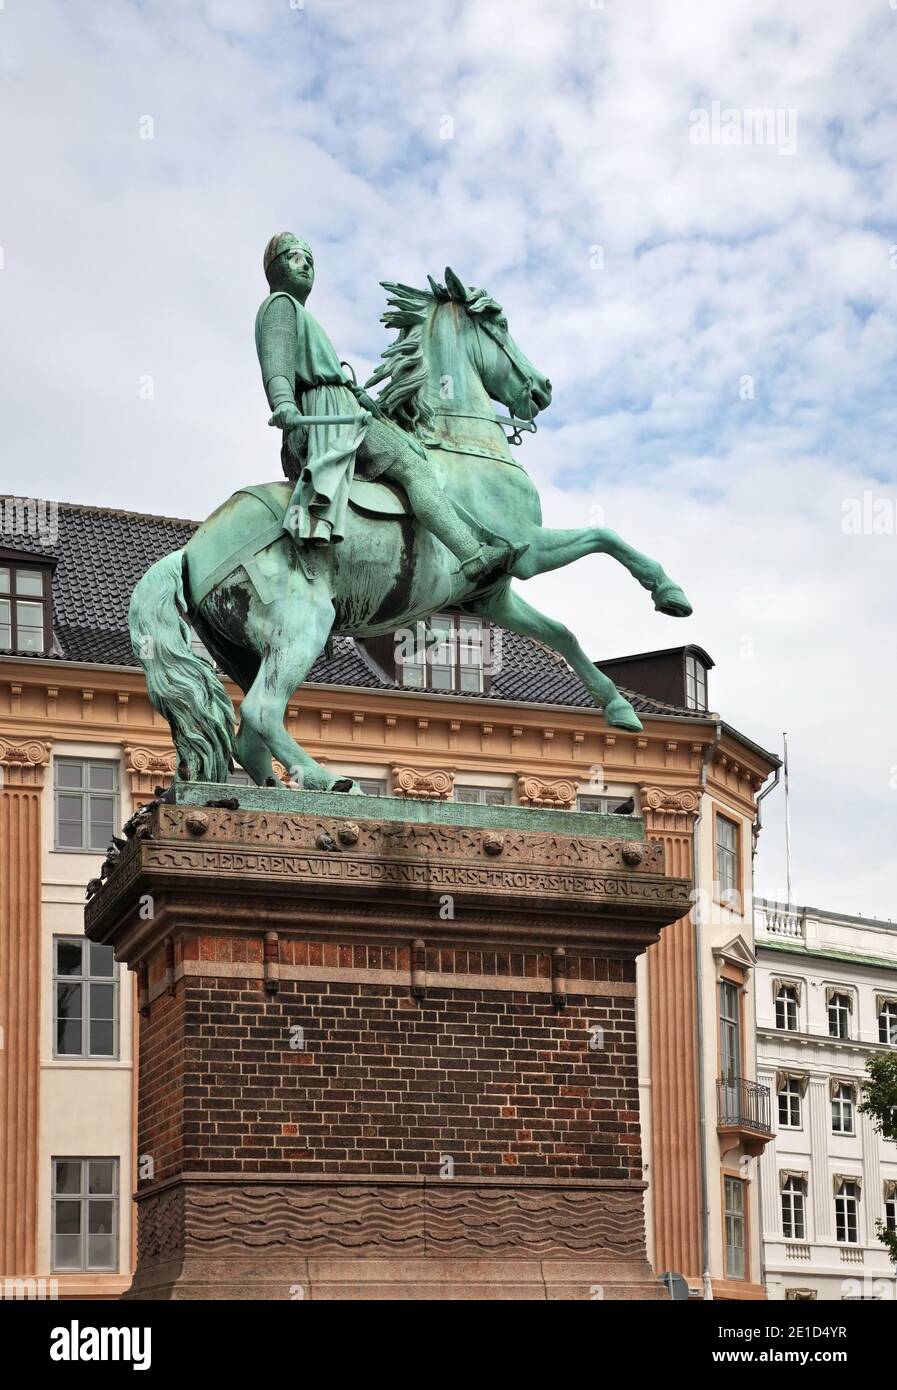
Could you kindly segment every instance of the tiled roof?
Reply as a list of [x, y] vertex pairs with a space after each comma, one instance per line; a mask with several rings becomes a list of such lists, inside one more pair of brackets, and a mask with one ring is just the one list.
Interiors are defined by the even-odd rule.
[[[198, 522], [64, 503], [58, 506], [58, 533], [52, 545], [35, 537], [0, 535], [0, 546], [57, 559], [53, 585], [54, 659], [106, 665], [137, 666], [127, 633], [127, 610], [132, 589], [145, 570], [160, 557], [187, 544]], [[594, 704], [576, 675], [560, 656], [533, 640], [502, 630], [499, 661], [488, 694], [458, 697], [589, 708]], [[319, 657], [308, 676], [309, 682], [374, 689], [399, 688], [377, 670], [350, 638], [336, 637], [331, 658]], [[696, 712], [623, 690], [639, 713], [694, 718]]]

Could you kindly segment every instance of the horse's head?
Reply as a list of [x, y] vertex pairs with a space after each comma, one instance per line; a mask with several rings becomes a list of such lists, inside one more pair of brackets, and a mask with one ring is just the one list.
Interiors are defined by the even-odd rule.
[[366, 385], [383, 384], [377, 401], [383, 410], [405, 427], [426, 436], [436, 415], [444, 401], [471, 408], [486, 409], [489, 400], [500, 402], [517, 419], [530, 421], [551, 403], [551, 383], [529, 361], [512, 338], [501, 305], [480, 289], [464, 286], [451, 269], [446, 269], [444, 285], [429, 279], [430, 290], [421, 290], [396, 282], [382, 282], [390, 297], [382, 322], [398, 331], [397, 339], [382, 353], [383, 361]]
[[506, 407], [512, 417], [530, 421], [551, 403], [551, 381], [534, 367], [511, 336], [507, 319], [500, 304], [480, 288], [464, 285], [451, 269], [446, 267], [444, 287], [430, 279], [431, 291], [437, 304], [448, 302], [459, 307], [464, 312], [470, 337], [469, 354], [488, 396]]

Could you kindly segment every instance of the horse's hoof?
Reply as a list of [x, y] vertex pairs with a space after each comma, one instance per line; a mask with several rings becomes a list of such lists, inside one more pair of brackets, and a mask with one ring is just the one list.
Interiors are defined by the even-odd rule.
[[667, 581], [656, 588], [653, 592], [655, 610], [669, 616], [684, 617], [690, 616], [693, 611], [692, 607], [682, 589], [671, 581]]
[[636, 732], [642, 731], [643, 726], [638, 716], [628, 700], [617, 693], [604, 708], [603, 712], [606, 722], [612, 726]]

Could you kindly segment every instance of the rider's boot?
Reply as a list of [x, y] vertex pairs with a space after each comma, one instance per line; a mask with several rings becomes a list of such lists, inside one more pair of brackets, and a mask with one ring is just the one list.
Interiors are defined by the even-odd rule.
[[469, 582], [476, 582], [490, 575], [510, 571], [528, 547], [527, 545], [516, 547], [506, 544], [492, 544], [484, 543], [464, 558], [458, 554], [461, 563], [455, 572], [462, 574]]

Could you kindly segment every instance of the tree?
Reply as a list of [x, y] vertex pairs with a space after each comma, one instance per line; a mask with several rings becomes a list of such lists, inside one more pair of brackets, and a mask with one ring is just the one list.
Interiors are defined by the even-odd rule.
[[[875, 1130], [886, 1139], [897, 1141], [897, 1053], [881, 1053], [868, 1058], [866, 1066], [867, 1077], [860, 1111], [872, 1115]], [[886, 1229], [883, 1221], [878, 1221], [875, 1228], [879, 1238], [887, 1248], [891, 1259], [897, 1270], [897, 1231]]]

